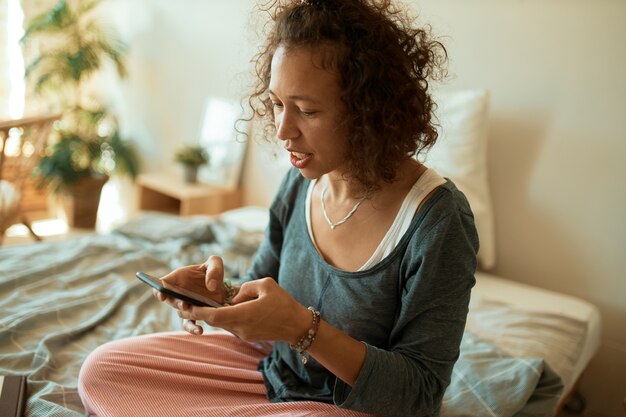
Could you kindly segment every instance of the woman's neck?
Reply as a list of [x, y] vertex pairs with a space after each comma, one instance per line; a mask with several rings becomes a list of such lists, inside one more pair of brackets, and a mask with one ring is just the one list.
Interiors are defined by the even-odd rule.
[[381, 182], [374, 193], [369, 193], [359, 184], [350, 180], [350, 176], [344, 173], [336, 171], [326, 174], [319, 179], [321, 189], [326, 188], [326, 193], [327, 198], [339, 204], [361, 199], [367, 194], [368, 199], [375, 198], [376, 194], [384, 194], [398, 188], [405, 189], [408, 185], [409, 189], [428, 168], [412, 158], [407, 158], [400, 166], [397, 172], [396, 179], [391, 183]]
[[348, 177], [339, 173], [328, 173], [320, 178], [321, 187], [326, 189], [327, 198], [337, 203], [355, 200], [363, 197], [363, 192], [362, 187], [360, 187], [352, 181], [348, 179]]

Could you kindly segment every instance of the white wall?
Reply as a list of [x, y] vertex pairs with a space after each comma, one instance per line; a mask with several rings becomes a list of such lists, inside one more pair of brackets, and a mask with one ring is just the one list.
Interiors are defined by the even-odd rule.
[[513, 279], [581, 297], [600, 307], [604, 322], [602, 348], [583, 379], [581, 389], [589, 401], [589, 407], [606, 415], [621, 415], [623, 399], [626, 393], [626, 281], [623, 277], [626, 245], [626, 187], [621, 163], [626, 155], [626, 50], [623, 43], [626, 38], [626, 2], [606, 0], [594, 1], [477, 1], [465, 2], [421, 0], [422, 18], [431, 22], [440, 33], [447, 35], [452, 70], [457, 74], [449, 88], [488, 87], [493, 93], [489, 157], [490, 179], [495, 206], [498, 259], [495, 273]]
[[[111, 73], [106, 82], [112, 107], [119, 115], [123, 136], [134, 139], [142, 156], [142, 172], [167, 172], [182, 176], [182, 169], [172, 161], [173, 153], [184, 144], [198, 143], [207, 97], [216, 96], [240, 100], [249, 80], [249, 61], [255, 50], [256, 36], [249, 28], [254, 20], [252, 2], [242, 0], [225, 2], [197, 0], [137, 0], [130, 2], [123, 0], [111, 0], [103, 4], [102, 14], [119, 30], [130, 46], [127, 63], [129, 76], [119, 84]], [[122, 200], [127, 211], [132, 212], [136, 206], [136, 198], [127, 182], [123, 184]]]
[[[605, 416], [622, 415], [621, 402], [626, 393], [626, 281], [624, 277], [626, 238], [626, 194], [620, 162], [626, 155], [626, 2], [619, 0], [412, 0], [411, 7], [440, 34], [445, 36], [454, 76], [444, 87], [448, 89], [486, 87], [492, 91], [489, 162], [490, 178], [495, 208], [498, 245], [496, 274], [587, 299], [599, 307], [604, 319], [602, 348], [582, 381], [582, 391], [588, 400], [589, 408]], [[200, 125], [203, 100], [211, 94], [238, 98], [242, 93], [242, 74], [249, 70], [248, 60], [255, 50], [254, 33], [249, 30], [253, 1], [147, 0], [125, 4], [127, 36], [133, 40], [130, 67], [131, 75], [117, 98], [127, 134], [137, 139], [144, 157], [144, 170], [174, 170], [170, 155], [180, 143], [194, 141]], [[264, 147], [252, 143], [244, 177], [246, 201], [251, 204], [268, 204], [285, 165], [272, 158]]]

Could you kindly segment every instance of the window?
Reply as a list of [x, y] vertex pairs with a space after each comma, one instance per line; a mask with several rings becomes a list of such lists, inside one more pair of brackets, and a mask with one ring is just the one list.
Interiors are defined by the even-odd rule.
[[24, 15], [20, 4], [20, 0], [8, 0], [7, 21], [8, 64], [9, 68], [8, 74], [9, 78], [9, 118], [19, 118], [23, 116], [24, 110], [25, 85], [24, 78], [24, 60], [22, 50], [19, 41], [23, 34]]

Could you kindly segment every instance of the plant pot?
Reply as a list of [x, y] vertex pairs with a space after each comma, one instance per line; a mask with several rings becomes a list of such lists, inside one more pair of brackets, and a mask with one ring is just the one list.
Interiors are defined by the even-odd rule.
[[91, 229], [95, 229], [98, 209], [102, 188], [108, 180], [108, 176], [100, 176], [86, 178], [63, 190], [59, 196], [60, 205], [65, 219], [69, 227]]
[[184, 177], [184, 181], [187, 183], [197, 183], [198, 167], [196, 166], [190, 166], [186, 165], [184, 166], [183, 167]]

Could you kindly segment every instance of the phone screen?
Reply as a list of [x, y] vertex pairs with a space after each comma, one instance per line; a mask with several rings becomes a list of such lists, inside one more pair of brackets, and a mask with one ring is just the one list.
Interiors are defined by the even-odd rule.
[[142, 272], [137, 272], [136, 277], [143, 282], [158, 290], [158, 291], [196, 306], [223, 307], [223, 305], [207, 297], [202, 296], [186, 289], [164, 282], [158, 278]]

